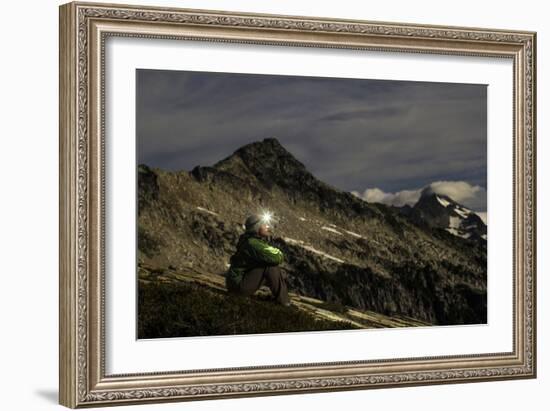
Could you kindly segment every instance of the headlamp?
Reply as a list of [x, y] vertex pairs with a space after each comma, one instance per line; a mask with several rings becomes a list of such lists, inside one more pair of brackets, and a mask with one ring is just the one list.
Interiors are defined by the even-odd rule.
[[266, 211], [262, 213], [261, 218], [261, 222], [268, 225], [271, 223], [273, 216], [272, 212]]

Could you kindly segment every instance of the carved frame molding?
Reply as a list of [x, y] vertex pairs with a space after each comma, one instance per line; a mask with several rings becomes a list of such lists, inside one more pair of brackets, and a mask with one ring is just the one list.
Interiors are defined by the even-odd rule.
[[[70, 3], [60, 7], [60, 404], [72, 407], [243, 396], [481, 381], [518, 378], [534, 378], [536, 374], [536, 292], [535, 138], [536, 34], [528, 32], [399, 24], [194, 10], [153, 8], [87, 3]], [[413, 53], [488, 56], [514, 59], [514, 71], [514, 350], [510, 353], [490, 353], [483, 355], [439, 357], [261, 367], [107, 376], [104, 370], [104, 208], [104, 45], [108, 36], [120, 36], [248, 43], [267, 45], [345, 48]]]

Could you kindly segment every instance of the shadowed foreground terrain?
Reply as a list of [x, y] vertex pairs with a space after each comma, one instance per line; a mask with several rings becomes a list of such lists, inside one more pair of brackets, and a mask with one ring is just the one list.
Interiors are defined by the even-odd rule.
[[387, 328], [428, 325], [411, 318], [387, 317], [374, 312], [364, 312], [343, 306], [337, 303], [330, 303], [290, 293], [291, 307], [285, 307], [272, 302], [269, 290], [263, 286], [254, 297], [243, 297], [227, 293], [223, 286], [223, 276], [211, 277], [198, 275], [186, 275], [169, 270], [151, 271], [142, 267], [140, 271], [139, 294], [138, 304], [140, 312], [138, 326], [138, 338], [145, 338], [248, 334], [282, 332], [316, 331], [372, 328]]

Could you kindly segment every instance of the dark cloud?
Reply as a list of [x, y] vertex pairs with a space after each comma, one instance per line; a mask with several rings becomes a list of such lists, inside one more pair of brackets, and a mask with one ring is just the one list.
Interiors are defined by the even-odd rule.
[[393, 192], [425, 186], [435, 181], [463, 181], [486, 188], [487, 184], [486, 107], [486, 85], [302, 77], [150, 70], [137, 70], [137, 141], [139, 162], [171, 170], [190, 169], [197, 165], [210, 165], [229, 155], [242, 145], [268, 137], [275, 137], [319, 178], [340, 189], [362, 191], [370, 187], [376, 187], [386, 192]]
[[411, 107], [382, 107], [380, 108], [357, 110], [344, 111], [328, 115], [321, 119], [321, 121], [358, 121], [372, 119], [391, 117], [399, 115], [406, 115], [410, 108]]

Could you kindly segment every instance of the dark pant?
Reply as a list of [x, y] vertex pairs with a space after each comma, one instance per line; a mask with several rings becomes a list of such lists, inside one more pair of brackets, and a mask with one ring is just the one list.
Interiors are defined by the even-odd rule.
[[272, 294], [277, 302], [281, 304], [289, 304], [288, 290], [286, 282], [286, 276], [284, 276], [280, 268], [276, 266], [270, 266], [268, 267], [259, 267], [246, 272], [243, 277], [239, 285], [238, 292], [241, 294], [249, 296], [253, 294], [265, 283], [270, 289]]

